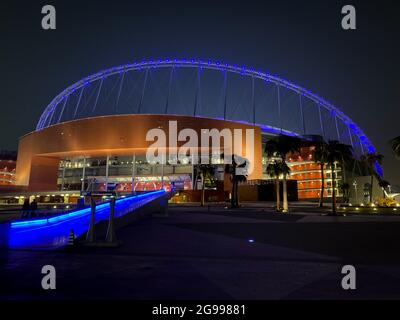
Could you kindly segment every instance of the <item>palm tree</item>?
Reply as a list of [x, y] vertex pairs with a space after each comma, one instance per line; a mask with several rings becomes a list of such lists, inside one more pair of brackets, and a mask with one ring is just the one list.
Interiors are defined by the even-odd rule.
[[335, 163], [342, 161], [343, 158], [351, 158], [353, 153], [351, 146], [344, 144], [340, 143], [335, 140], [331, 141], [328, 141], [326, 148], [327, 148], [327, 163], [331, 169], [332, 187], [332, 214], [336, 215], [336, 174]]
[[[384, 157], [383, 155], [376, 152], [372, 152], [374, 153], [368, 153], [364, 155], [361, 156], [360, 159], [368, 168], [370, 173], [371, 178], [370, 183], [370, 187], [369, 198], [370, 196], [369, 202], [372, 203], [373, 201], [373, 193], [372, 195], [373, 189], [373, 183], [374, 175], [378, 176], [375, 169], [375, 165], [377, 164], [381, 165]], [[380, 179], [379, 177], [378, 180]]]
[[321, 190], [320, 194], [319, 207], [322, 208], [323, 206], [324, 193], [325, 183], [325, 176], [324, 169], [325, 165], [327, 162], [328, 153], [327, 152], [327, 143], [324, 141], [318, 141], [316, 144], [315, 149], [313, 154], [313, 158], [314, 162], [320, 165], [321, 177]]
[[286, 175], [290, 173], [290, 169], [285, 162], [285, 164], [281, 163], [283, 162], [277, 161], [276, 160], [273, 162], [268, 164], [267, 169], [266, 167], [267, 174], [273, 178], [275, 178], [276, 196], [276, 208], [279, 212], [281, 208], [280, 201], [280, 182], [279, 177], [284, 174]]
[[400, 158], [400, 136], [399, 136], [395, 138], [390, 141], [391, 145], [393, 151], [396, 156], [396, 157]]
[[[282, 134], [266, 142], [265, 149], [266, 154], [270, 158], [274, 157], [278, 157], [281, 159], [282, 165], [286, 165], [286, 156], [290, 153], [300, 152], [301, 141], [299, 138], [290, 136], [282, 135]], [[287, 187], [287, 175], [283, 173], [283, 208], [282, 212], [288, 212]]]
[[201, 176], [202, 186], [201, 206], [205, 206], [205, 188], [206, 180], [210, 181], [209, 182], [213, 180], [215, 171], [213, 166], [208, 164], [199, 164], [196, 168], [197, 173], [196, 176]]
[[386, 198], [385, 189], [391, 184], [388, 181], [384, 180], [380, 180], [379, 183], [379, 185], [382, 189], [383, 194], [383, 198]]
[[352, 154], [350, 155], [346, 155], [350, 158], [346, 158], [343, 155], [340, 163], [342, 175], [342, 179], [343, 183], [347, 183], [346, 168], [346, 164], [350, 162], [350, 161], [354, 159], [353, 155]]
[[350, 162], [355, 160], [353, 153], [351, 148], [350, 152], [351, 151], [350, 153], [342, 153], [342, 158], [340, 163], [341, 167], [342, 179], [340, 190], [341, 189], [343, 196], [344, 203], [348, 203], [349, 202], [350, 194], [350, 185], [347, 181], [346, 170], [346, 164], [350, 163]]
[[339, 187], [343, 194], [343, 201], [344, 203], [348, 203], [349, 201], [350, 188], [350, 184], [346, 182], [345, 183], [344, 180], [340, 183]]
[[[232, 187], [231, 198], [231, 207], [233, 208], [237, 208], [239, 207], [239, 203], [238, 188], [239, 182], [243, 182], [247, 181], [247, 173], [243, 172], [247, 166], [247, 160], [243, 159], [242, 163], [238, 164], [235, 160], [236, 156], [232, 155], [232, 163], [230, 164], [226, 164], [225, 168], [225, 172], [230, 174], [231, 178]], [[244, 170], [239, 170], [239, 169], [243, 169]]]

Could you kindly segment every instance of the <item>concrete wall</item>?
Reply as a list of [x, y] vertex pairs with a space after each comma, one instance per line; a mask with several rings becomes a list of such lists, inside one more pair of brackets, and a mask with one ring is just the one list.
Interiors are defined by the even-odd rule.
[[[200, 137], [202, 129], [210, 129], [215, 128], [219, 130], [226, 128], [233, 133], [234, 129], [255, 129], [254, 171], [248, 179], [260, 179], [262, 175], [261, 154], [261, 133], [260, 128], [234, 122], [205, 118], [169, 115], [120, 115], [116, 116], [106, 116], [76, 120], [55, 125], [42, 130], [33, 132], [22, 137], [19, 142], [16, 175], [16, 185], [25, 186], [31, 191], [38, 191], [57, 190], [56, 182], [59, 159], [66, 157], [83, 156], [130, 155], [134, 153], [139, 154], [145, 154], [147, 149], [155, 142], [146, 140], [146, 134], [151, 129], [160, 128], [166, 132], [168, 142], [168, 123], [172, 120], [177, 121], [178, 132], [185, 128], [190, 128], [196, 131]], [[247, 149], [244, 135], [242, 141], [243, 153]], [[178, 147], [184, 144], [186, 142], [179, 142]], [[223, 150], [227, 153], [231, 150]]]
[[[353, 179], [349, 179], [350, 187], [351, 187], [350, 192], [350, 203], [368, 203], [370, 199], [364, 196], [364, 186], [367, 182], [368, 183], [370, 184], [371, 178], [371, 176], [360, 176]], [[373, 199], [377, 198], [378, 197], [383, 197], [383, 193], [381, 187], [379, 187], [379, 182], [376, 177], [374, 177], [373, 184]], [[357, 193], [353, 183], [355, 180], [357, 183]]]

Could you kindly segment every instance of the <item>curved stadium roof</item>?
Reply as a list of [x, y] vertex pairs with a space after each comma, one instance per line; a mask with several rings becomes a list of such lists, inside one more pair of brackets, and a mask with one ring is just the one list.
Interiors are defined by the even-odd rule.
[[277, 76], [252, 69], [209, 60], [207, 61], [175, 59], [165, 59], [163, 60], [152, 60], [123, 65], [98, 72], [82, 79], [67, 88], [55, 97], [45, 109], [37, 123], [36, 130], [67, 121], [96, 116], [120, 114], [168, 114], [198, 116], [242, 122], [259, 125], [266, 131], [299, 135], [321, 135], [327, 140], [337, 140], [352, 145], [357, 155], [376, 150], [361, 128], [338, 108], [312, 92]]

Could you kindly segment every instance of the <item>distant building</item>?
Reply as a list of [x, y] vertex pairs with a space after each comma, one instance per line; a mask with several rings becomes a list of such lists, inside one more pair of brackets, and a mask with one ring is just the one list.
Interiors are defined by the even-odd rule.
[[[320, 198], [322, 183], [321, 166], [313, 161], [313, 153], [316, 147], [309, 144], [309, 146], [302, 147], [299, 154], [290, 155], [288, 158], [288, 165], [291, 169], [290, 178], [296, 180], [298, 184], [298, 198], [303, 200]], [[324, 167], [324, 197], [332, 197], [332, 169], [326, 165]], [[339, 187], [342, 179], [342, 170], [340, 165], [336, 162], [335, 167], [336, 179], [336, 193], [339, 197], [341, 194]]]

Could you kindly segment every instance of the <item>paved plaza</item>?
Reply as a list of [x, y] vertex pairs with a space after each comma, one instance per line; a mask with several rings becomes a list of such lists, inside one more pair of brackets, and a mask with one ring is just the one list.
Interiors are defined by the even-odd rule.
[[[271, 209], [249, 204], [245, 209], [230, 210], [222, 206], [201, 208], [196, 206], [170, 206], [168, 217], [154, 217], [141, 221], [119, 230], [117, 234], [123, 245], [118, 248], [79, 248], [71, 252], [63, 250], [53, 251], [1, 251], [0, 299], [51, 299], [287, 299], [398, 299], [400, 295], [400, 256], [399, 252], [400, 234], [400, 217], [361, 216], [330, 217], [315, 213], [302, 213], [300, 207], [290, 214], [275, 213]], [[341, 267], [347, 264], [355, 265], [357, 273], [357, 289], [345, 291], [341, 287]], [[44, 291], [41, 287], [41, 267], [49, 264], [55, 266], [57, 273], [57, 289]]]

